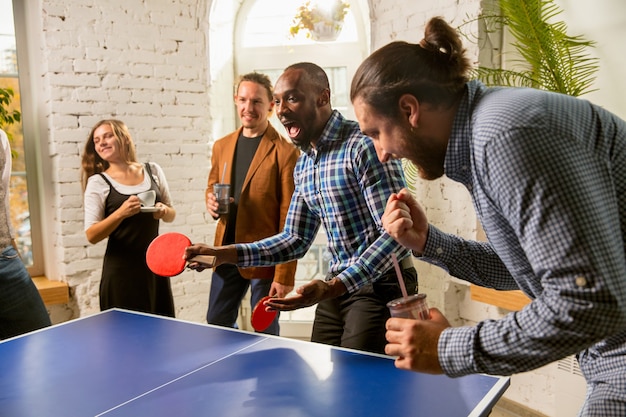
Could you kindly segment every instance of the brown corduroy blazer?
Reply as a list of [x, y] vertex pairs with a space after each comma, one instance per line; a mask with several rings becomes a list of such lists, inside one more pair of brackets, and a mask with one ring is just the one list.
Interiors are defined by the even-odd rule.
[[[283, 137], [269, 124], [250, 165], [242, 188], [237, 211], [235, 239], [235, 243], [249, 243], [278, 233], [282, 231], [294, 188], [293, 171], [300, 152], [293, 144]], [[225, 162], [227, 166], [224, 182], [231, 183], [231, 172], [237, 141], [242, 128], [238, 129], [215, 142], [212, 150], [211, 165], [205, 196], [213, 192], [213, 184], [220, 182]], [[239, 268], [241, 275], [247, 279], [256, 278], [272, 279], [277, 283], [294, 286], [296, 260], [273, 267], [257, 267]], [[220, 216], [217, 224], [214, 244], [218, 246], [222, 245], [226, 227], [227, 216]]]

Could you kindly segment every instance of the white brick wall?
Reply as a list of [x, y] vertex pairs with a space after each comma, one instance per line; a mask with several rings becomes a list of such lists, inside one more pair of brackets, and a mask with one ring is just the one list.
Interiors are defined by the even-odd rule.
[[[55, 220], [49, 240], [54, 245], [45, 249], [48, 262], [54, 262], [59, 275], [52, 278], [67, 280], [72, 290], [72, 304], [52, 310], [55, 321], [98, 312], [98, 288], [105, 242], [91, 246], [86, 240], [83, 229], [82, 194], [80, 186], [80, 157], [91, 126], [100, 119], [114, 117], [126, 122], [136, 143], [139, 160], [158, 162], [166, 172], [178, 217], [172, 224], [162, 224], [162, 231], [175, 230], [187, 234], [195, 241], [212, 241], [214, 224], [204, 215], [203, 195], [209, 164], [211, 129], [208, 94], [208, 66], [206, 36], [200, 24], [208, 19], [196, 1], [134, 0], [95, 2], [90, 0], [43, 1], [40, 15], [42, 32], [43, 79], [48, 96], [44, 98], [49, 138], [43, 144], [43, 153], [50, 158], [49, 172], [43, 172], [44, 182], [52, 186], [54, 199], [45, 202], [50, 217]], [[203, 322], [208, 296], [208, 274], [186, 272], [172, 279], [178, 317]]]

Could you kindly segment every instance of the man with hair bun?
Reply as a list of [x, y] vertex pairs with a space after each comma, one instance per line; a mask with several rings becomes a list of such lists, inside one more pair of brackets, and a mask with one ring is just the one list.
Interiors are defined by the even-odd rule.
[[447, 233], [428, 223], [425, 211], [406, 189], [390, 196], [382, 222], [387, 232], [422, 260], [442, 267], [452, 275], [480, 286], [502, 290], [521, 290], [533, 300], [524, 308], [497, 320], [485, 320], [474, 326], [452, 327], [438, 309], [431, 309], [431, 320], [423, 321], [394, 318], [387, 320], [387, 354], [397, 356], [396, 367], [430, 373], [443, 373], [455, 377], [475, 373], [506, 375], [532, 370], [575, 353], [589, 388], [580, 416], [626, 416], [626, 123], [615, 115], [590, 102], [562, 94], [527, 88], [489, 88], [478, 81], [469, 81], [469, 59], [465, 56], [459, 34], [440, 18], [431, 18], [426, 27], [424, 40], [417, 44], [393, 42], [372, 53], [359, 67], [351, 85], [351, 98], [362, 132], [374, 139], [380, 161], [406, 157], [416, 165], [422, 178], [432, 180], [445, 176], [464, 185], [471, 195], [476, 211], [489, 242], [470, 241]]

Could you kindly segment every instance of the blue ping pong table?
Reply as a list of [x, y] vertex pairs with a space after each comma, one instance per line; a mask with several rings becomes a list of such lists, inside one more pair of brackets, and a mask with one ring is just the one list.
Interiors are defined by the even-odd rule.
[[54, 326], [0, 342], [0, 417], [166, 416], [171, 417], [203, 416], [234, 417], [272, 416], [287, 417], [486, 416], [509, 385], [509, 379], [480, 375], [452, 378], [422, 374], [395, 369], [392, 358], [323, 345], [114, 309]]

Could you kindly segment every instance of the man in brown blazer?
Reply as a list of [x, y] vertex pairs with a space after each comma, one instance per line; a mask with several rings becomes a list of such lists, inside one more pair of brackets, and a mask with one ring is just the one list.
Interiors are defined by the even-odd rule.
[[[268, 119], [273, 110], [273, 89], [270, 80], [266, 75], [254, 72], [242, 76], [238, 82], [235, 103], [242, 127], [215, 142], [212, 150], [211, 165], [205, 197], [207, 212], [218, 220], [214, 244], [218, 246], [236, 243], [248, 243], [273, 235], [282, 230], [294, 188], [293, 171], [300, 151], [273, 128]], [[212, 276], [207, 315], [207, 323], [235, 328], [240, 305], [248, 289], [251, 288], [251, 307], [266, 295], [284, 297], [293, 289], [296, 266], [296, 260], [287, 263], [266, 267], [239, 268], [234, 265], [221, 265], [215, 268]], [[213, 185], [222, 182], [231, 184], [231, 201], [228, 214], [218, 214], [218, 206], [213, 190]], [[278, 314], [274, 321], [263, 333], [279, 335]]]

